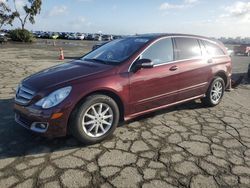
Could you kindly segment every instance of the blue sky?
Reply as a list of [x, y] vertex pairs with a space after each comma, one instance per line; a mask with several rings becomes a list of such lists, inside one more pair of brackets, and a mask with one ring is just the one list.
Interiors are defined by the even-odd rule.
[[[215, 37], [226, 36], [224, 37], [250, 36], [250, 0], [185, 0], [43, 0], [42, 11], [40, 15], [36, 17], [36, 21], [35, 25], [28, 24], [27, 28], [34, 30], [68, 31], [91, 32], [95, 32], [102, 31], [103, 33], [126, 34], [161, 32], [172, 32], [197, 34]], [[24, 0], [17, 0], [20, 8]], [[15, 22], [14, 26], [18, 27], [19, 23]]]

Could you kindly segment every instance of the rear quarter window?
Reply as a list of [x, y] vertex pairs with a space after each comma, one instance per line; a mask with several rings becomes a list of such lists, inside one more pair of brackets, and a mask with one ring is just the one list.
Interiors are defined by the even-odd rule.
[[205, 41], [202, 42], [204, 43], [207, 53], [211, 56], [220, 56], [225, 55], [224, 51], [217, 45], [211, 42]]
[[194, 39], [195, 38], [191, 38], [177, 37], [179, 38], [175, 38], [175, 54], [176, 60], [190, 59], [200, 57], [202, 56], [202, 54], [200, 46], [198, 40]]

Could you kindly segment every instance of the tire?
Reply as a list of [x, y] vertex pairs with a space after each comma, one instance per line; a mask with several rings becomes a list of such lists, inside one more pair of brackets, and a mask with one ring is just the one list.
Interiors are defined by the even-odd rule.
[[72, 113], [74, 117], [71, 117], [71, 121], [69, 127], [71, 133], [75, 137], [81, 142], [85, 144], [94, 144], [100, 142], [105, 139], [112, 135], [118, 124], [120, 115], [119, 114], [119, 109], [115, 101], [111, 98], [105, 95], [95, 94], [97, 95], [92, 95], [86, 98], [82, 104], [76, 109], [75, 113]]
[[[202, 103], [206, 106], [213, 107], [219, 104], [221, 101], [223, 97], [225, 89], [225, 84], [224, 80], [220, 77], [215, 77], [209, 87], [206, 93], [206, 97], [205, 97], [201, 99]], [[218, 92], [215, 95], [215, 90]], [[216, 90], [217, 89], [215, 88], [219, 89], [219, 90]], [[222, 88], [220, 89], [218, 88]], [[216, 95], [217, 94], [219, 95]]]

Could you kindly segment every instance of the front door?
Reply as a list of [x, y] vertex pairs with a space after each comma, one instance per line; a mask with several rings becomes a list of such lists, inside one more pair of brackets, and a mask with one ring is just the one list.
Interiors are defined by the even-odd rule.
[[141, 54], [140, 59], [150, 59], [154, 64], [154, 68], [146, 68], [138, 70], [135, 72], [130, 72], [130, 104], [131, 108], [130, 113], [135, 114], [172, 103], [176, 101], [176, 93], [177, 87], [176, 83], [177, 79], [176, 75], [177, 73], [174, 62], [173, 63], [174, 56], [172, 40], [171, 38], [165, 38], [159, 40], [154, 43], [146, 50]]

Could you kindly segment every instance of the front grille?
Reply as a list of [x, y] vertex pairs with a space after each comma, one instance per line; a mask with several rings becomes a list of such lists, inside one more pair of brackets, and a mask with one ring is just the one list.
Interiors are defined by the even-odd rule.
[[34, 96], [35, 94], [35, 92], [21, 85], [18, 89], [16, 95], [15, 100], [18, 104], [25, 105], [29, 103]]

